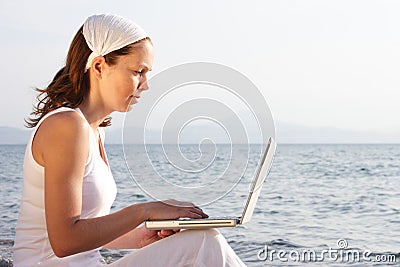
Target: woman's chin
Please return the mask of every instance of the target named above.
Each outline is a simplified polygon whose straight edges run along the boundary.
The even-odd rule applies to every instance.
[[[134,106],[134,103],[131,102],[125,109],[126,110],[120,111],[123,112],[128,112],[132,110]]]

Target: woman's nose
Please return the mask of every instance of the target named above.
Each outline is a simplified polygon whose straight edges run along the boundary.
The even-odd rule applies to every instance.
[[[140,82],[139,89],[142,90],[147,90],[149,89],[147,77],[146,75],[143,75],[141,80]]]
[[[144,82],[140,84],[138,89],[144,91],[144,90],[148,90],[149,88],[147,81]]]

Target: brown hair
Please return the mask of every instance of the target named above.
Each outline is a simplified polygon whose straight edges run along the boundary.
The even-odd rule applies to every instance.
[[[33,112],[29,115],[33,116],[26,119],[25,118],[26,126],[30,128],[35,127],[38,123],[47,113],[60,107],[66,107],[75,108],[79,106],[89,93],[90,87],[89,72],[85,72],[87,60],[92,51],[89,48],[82,33],[83,26],[82,26],[72,40],[67,56],[66,65],[58,71],[50,84],[44,89],[36,88],[36,91],[40,93],[37,97],[38,102],[36,106],[33,107]],[[111,52],[103,57],[109,65],[116,65],[118,57],[129,54],[133,52],[133,43],[118,50]],[[111,126],[111,117],[107,117],[100,125],[100,127]],[[144,40],[147,40],[151,42],[150,38],[145,38],[135,43],[135,44]]]

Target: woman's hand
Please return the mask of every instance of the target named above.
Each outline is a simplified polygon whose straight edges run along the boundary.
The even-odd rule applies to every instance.
[[[176,233],[181,230],[149,230],[143,226],[144,227],[139,227],[134,229],[127,233],[119,237],[107,244],[103,246],[104,248],[117,249],[138,249],[146,246],[152,243],[160,240]]]
[[[179,229],[173,230],[149,230],[144,227],[141,227],[136,229],[136,233],[137,243],[139,247],[140,248],[144,247],[152,243],[172,235],[180,231]]]
[[[209,217],[198,207],[197,207],[192,203],[176,201],[177,200],[169,200],[165,201],[140,203],[130,207],[134,208],[131,213],[140,210],[140,222],[148,220],[162,220],[175,219],[183,217],[194,218],[200,218]],[[138,227],[123,235],[103,246],[104,248],[131,249],[129,248],[135,249],[143,247],[179,232],[181,230],[149,230],[144,227]]]
[[[202,209],[196,206],[192,203],[187,202],[183,202],[175,200],[165,200],[167,201],[150,202],[146,203],[142,203],[145,216],[146,220],[163,220],[183,218],[206,218],[209,216],[203,212]]]
[[[209,216],[203,212],[202,209],[196,206],[192,203],[187,202],[183,202],[175,200],[165,200],[167,201],[153,202],[148,203],[149,215],[149,220],[175,219],[184,217],[189,218],[205,218]],[[179,229],[169,230],[149,230],[143,227],[137,229],[139,247],[143,247],[167,237],[172,235],[180,231]]]

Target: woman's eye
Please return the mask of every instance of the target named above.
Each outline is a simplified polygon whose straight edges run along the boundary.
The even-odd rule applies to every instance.
[[[142,76],[144,72],[142,71],[134,71],[134,74],[137,75]]]

